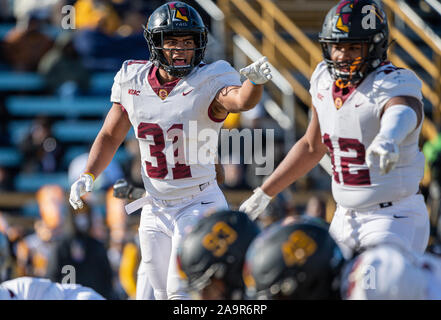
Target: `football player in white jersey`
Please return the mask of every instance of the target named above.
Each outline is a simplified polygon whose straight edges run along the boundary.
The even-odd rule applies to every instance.
[[[0,300],[105,300],[103,297],[92,289],[78,284],[63,284],[50,281],[49,279],[32,277],[20,277],[0,283]]]
[[[293,147],[283,161],[254,194],[241,205],[240,210],[257,217],[274,196],[316,166],[326,152],[330,153],[333,169],[332,190],[337,206],[329,231],[347,257],[351,255],[352,250],[386,241],[396,243],[416,252],[425,252],[429,236],[429,219],[423,196],[418,192],[424,169],[424,157],[418,146],[418,140],[423,120],[421,82],[412,71],[396,67],[387,61],[388,27],[386,15],[380,5],[372,0],[342,0],[330,10],[326,17],[319,37],[324,59],[316,68],[311,78],[310,89],[313,104],[311,121],[305,134]]]
[[[90,288],[82,286],[78,284],[62,284],[53,282],[48,279],[29,277],[21,277],[5,281],[8,278],[3,276],[7,273],[4,272],[10,263],[11,257],[10,249],[10,244],[6,236],[0,231],[0,300],[105,300],[102,296]]]
[[[145,265],[146,277],[153,287],[155,299],[185,299],[189,297],[182,288],[176,266],[176,250],[183,235],[197,220],[202,211],[229,207],[215,180],[215,170],[214,159],[217,154],[217,135],[228,113],[245,111],[254,107],[262,97],[263,86],[271,77],[271,71],[264,57],[239,71],[248,79],[241,84],[239,73],[223,60],[204,65],[203,58],[207,42],[207,30],[200,16],[194,8],[182,2],[168,2],[155,10],[148,20],[144,34],[150,50],[150,61],[126,61],[115,77],[111,98],[113,105],[92,147],[84,173],[71,187],[70,202],[74,209],[82,206],[81,196],[92,190],[93,181],[109,163],[131,127],[133,127],[140,146],[142,165],[141,171],[147,196],[139,200],[144,201],[139,230],[142,261]],[[208,154],[212,160],[204,158]]]
[[[438,257],[429,253],[419,254],[412,253],[402,248],[392,244],[384,243],[371,248],[368,248],[348,262],[343,269],[342,274],[342,284],[340,289],[342,299],[351,300],[441,300],[441,259]]]

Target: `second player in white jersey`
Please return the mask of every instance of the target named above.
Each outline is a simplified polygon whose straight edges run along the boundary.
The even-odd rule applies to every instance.
[[[0,300],[105,300],[102,296],[90,288],[75,284],[66,284],[56,283],[44,278],[22,277],[6,281],[0,284]]]
[[[180,79],[174,87],[161,85],[156,76],[158,68],[149,61],[126,61],[116,76],[112,91],[111,102],[120,103],[127,113],[139,142],[142,164],[142,175],[145,188],[150,195],[162,199],[176,199],[194,194],[191,188],[215,179],[214,163],[217,153],[217,137],[213,135],[218,133],[223,123],[223,119],[215,119],[211,114],[211,109],[207,108],[219,90],[229,85],[241,85],[240,74],[225,61],[218,61],[207,65],[202,63],[198,66],[184,79]],[[204,132],[212,134],[203,136]]]
[[[392,202],[416,194],[424,172],[424,157],[418,146],[418,142],[422,121],[403,141],[399,146],[399,152],[400,156],[395,169],[383,176],[377,163],[370,169],[365,161],[366,151],[379,131],[384,105],[392,98],[398,96],[412,96],[421,101],[421,82],[412,71],[396,67],[390,63],[386,63],[369,74],[356,88],[348,89],[346,96],[336,85],[328,71],[326,63],[322,62],[317,67],[312,76],[310,91],[313,104],[317,113],[323,142],[328,148],[331,156],[333,167],[332,192],[336,202],[343,207],[362,209],[380,203]]]
[[[332,192],[337,205],[329,231],[347,258],[355,250],[380,243],[390,242],[416,252],[424,252],[428,242],[429,232],[429,219],[423,196],[418,191],[424,168],[424,158],[418,147],[418,140],[424,118],[421,91],[421,82],[412,71],[398,68],[387,61],[388,38],[389,34],[386,14],[375,0],[342,0],[327,13],[319,38],[324,60],[317,67],[311,78],[312,117],[306,133],[293,147],[279,166],[260,188],[256,189],[254,195],[243,203],[240,209],[254,216],[258,216],[274,196],[313,168],[328,151],[333,165]],[[375,11],[375,27],[366,29],[362,23],[367,17],[367,7]]]

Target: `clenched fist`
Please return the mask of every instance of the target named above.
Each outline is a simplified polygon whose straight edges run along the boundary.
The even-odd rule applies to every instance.
[[[246,77],[254,84],[263,84],[272,79],[271,70],[269,65],[267,61],[268,61],[266,56],[260,58],[260,59],[244,68],[240,69],[240,73]]]

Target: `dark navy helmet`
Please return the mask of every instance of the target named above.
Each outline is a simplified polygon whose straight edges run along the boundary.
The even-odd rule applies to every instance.
[[[321,32],[319,34],[319,41],[321,45],[324,59],[327,63],[328,69],[334,79],[355,84],[360,81],[368,74],[376,68],[387,59],[388,39],[389,35],[387,17],[380,4],[373,0],[341,0],[338,4],[333,7],[328,13],[324,21]],[[336,62],[331,60],[331,45],[338,43],[363,43],[367,45],[367,54],[352,61]]]
[[[242,270],[246,252],[250,243],[257,235],[260,231],[259,227],[243,212],[226,210],[216,212],[208,216],[202,218],[188,234],[184,238],[178,250],[177,258],[178,262],[178,269],[181,276],[185,281],[189,290],[199,292],[209,284],[213,278],[224,282],[226,289],[225,299],[241,299],[244,292],[244,284],[242,278]]]
[[[187,4],[182,2],[169,2],[157,8],[151,15],[144,29],[144,36],[148,44],[150,52],[150,59],[157,67],[161,67],[171,75],[176,77],[181,78],[187,75],[192,71],[194,67],[200,64],[204,56],[207,43],[207,29],[200,15],[194,8]],[[191,63],[185,66],[170,64],[163,54],[163,44],[164,38],[167,36],[186,36],[190,35],[194,37],[196,45]],[[187,49],[172,49],[175,51]]]
[[[252,299],[299,299],[304,300],[339,299],[339,279],[340,271],[344,263],[344,258],[338,246],[330,236],[326,227],[309,219],[300,218],[289,224],[278,223],[264,231],[254,240],[248,249],[243,271],[243,276],[248,297]]]

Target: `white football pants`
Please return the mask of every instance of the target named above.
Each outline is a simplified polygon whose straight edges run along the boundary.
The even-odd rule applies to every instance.
[[[178,275],[176,263],[176,257],[177,249],[182,238],[198,220],[202,213],[213,210],[227,209],[228,205],[224,196],[216,182],[214,182],[198,194],[192,199],[173,206],[165,206],[159,201],[153,200],[153,204],[149,204],[143,207],[140,220],[139,233],[141,252],[142,257],[141,262],[146,273],[146,277],[142,277],[138,279],[138,283],[139,289],[144,291],[149,284],[141,285],[142,278],[149,282],[153,289],[155,300],[176,299],[189,299],[188,294],[182,289],[182,281]],[[144,294],[137,294],[137,299],[142,297]]]
[[[420,194],[416,194],[394,202],[392,206],[384,208],[378,207],[366,210],[356,210],[344,208],[338,205],[329,229],[331,235],[342,250],[343,255],[348,259],[352,254],[353,250],[373,246],[380,243],[394,243],[414,252],[423,253],[427,246],[430,232],[429,215],[424,201],[424,197]]]

